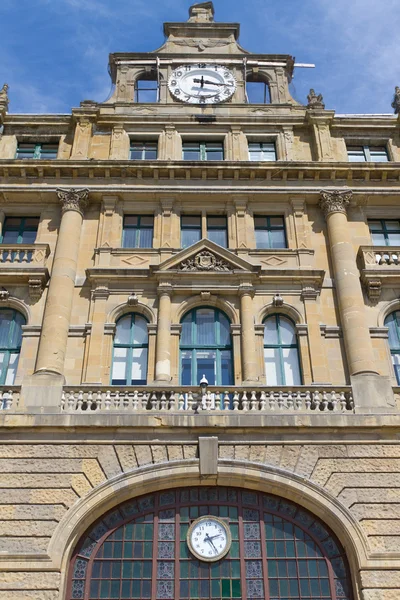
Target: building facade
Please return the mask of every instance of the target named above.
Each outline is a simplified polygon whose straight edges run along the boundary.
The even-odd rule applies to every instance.
[[[109,61],[114,93],[103,103],[85,100],[68,115],[30,115],[8,112],[8,85],[0,93],[0,212],[1,234],[0,295],[0,430],[0,600],[157,599],[237,598],[261,600],[397,600],[400,592],[400,121],[396,115],[339,115],[325,108],[322,97],[311,90],[306,106],[294,101],[288,88],[296,66],[291,55],[251,54],[238,44],[239,24],[215,22],[212,2],[191,6],[188,22],[164,24],[166,42],[155,52],[112,54]]]

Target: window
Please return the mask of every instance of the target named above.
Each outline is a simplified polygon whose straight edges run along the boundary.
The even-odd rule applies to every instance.
[[[112,373],[112,385],[145,385],[147,381],[148,338],[147,320],[138,314],[132,313],[121,318],[117,323],[114,341]]]
[[[194,244],[199,241],[202,237],[201,224],[201,215],[195,216],[181,216],[181,247],[184,248],[188,247]]]
[[[279,216],[255,216],[254,219],[255,228],[256,248],[259,249],[281,249],[287,247],[284,222],[284,218]]]
[[[281,600],[352,600],[351,578],[345,551],[328,526],[312,513],[290,500],[272,494],[228,486],[203,485],[162,490],[130,499],[115,507],[89,527],[74,551],[69,572],[66,599],[90,600],[102,598],[156,600],[222,599]],[[192,522],[202,515],[210,515],[222,519],[229,528],[232,538],[230,551],[222,560],[215,562],[198,561],[189,551],[186,540],[188,530]]]
[[[154,217],[146,215],[127,215],[124,217],[123,228],[123,248],[151,248],[153,244]]]
[[[36,143],[28,144],[22,143],[18,145],[16,155],[16,159],[32,159],[53,160],[57,158],[58,148],[58,144],[54,144]]]
[[[159,88],[156,74],[152,72],[142,76],[136,80],[134,90],[134,101],[138,103],[154,103],[158,102],[159,98]]]
[[[266,377],[267,384],[272,386],[287,385],[301,385],[301,380],[296,332],[293,322],[285,316],[277,314],[269,317],[264,321],[265,330],[264,335],[264,353]]]
[[[131,142],[130,151],[130,160],[153,160],[157,159],[157,142]]]
[[[198,160],[207,161],[213,161],[224,160],[223,144],[218,142],[185,142],[183,145],[183,160],[198,161]]]
[[[400,311],[396,311],[387,316],[384,323],[387,328],[388,326],[388,333],[389,345],[392,358],[392,362],[398,386],[400,383]]]
[[[277,161],[276,154],[275,143],[257,143],[249,142],[248,146],[249,148],[249,157],[250,161]]]
[[[13,385],[15,380],[22,340],[22,327],[26,322],[24,316],[20,313],[11,309],[0,309],[0,385]]]
[[[370,146],[348,146],[347,149],[348,158],[349,162],[388,162],[389,159],[386,147]]]
[[[212,216],[207,216],[207,237],[208,239],[225,248],[227,248],[227,222],[226,217]]]
[[[368,222],[369,227],[373,243],[373,245],[380,246],[400,246],[400,220],[375,220]]]
[[[226,316],[219,310],[211,308],[200,308],[190,311],[182,320],[182,330],[180,346],[181,358],[181,385],[198,385],[204,374],[210,385],[233,385],[232,343],[230,329],[230,323]]]
[[[248,103],[253,104],[268,104],[271,102],[270,95],[270,91],[269,87],[268,82],[264,79],[258,74],[252,74],[247,77],[246,84],[246,94]]]
[[[39,218],[35,217],[24,217],[20,218],[14,217],[7,217],[4,222],[1,240],[1,244],[33,244],[36,240]]]

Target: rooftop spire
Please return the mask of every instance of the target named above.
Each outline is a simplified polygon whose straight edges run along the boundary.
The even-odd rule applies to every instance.
[[[214,9],[213,2],[209,1],[207,2],[199,3],[192,5],[189,9],[189,22],[201,23],[210,22],[214,22]]]

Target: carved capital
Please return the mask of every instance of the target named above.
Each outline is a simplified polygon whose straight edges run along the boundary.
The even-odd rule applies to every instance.
[[[167,296],[172,297],[173,293],[173,289],[171,284],[166,283],[162,283],[158,286],[157,291],[157,293],[159,297],[163,296]]]
[[[349,204],[352,197],[353,192],[350,190],[337,190],[327,191],[323,190],[320,192],[321,198],[319,204],[324,213],[325,219],[332,213],[338,212],[346,214],[346,209]]]
[[[377,302],[379,299],[381,295],[382,289],[382,283],[380,279],[376,279],[378,280],[368,280],[367,283],[367,291],[368,297],[371,302]]]
[[[56,189],[59,200],[62,204],[62,214],[68,211],[72,210],[80,213],[83,218],[84,210],[86,207],[88,202],[88,198],[89,190],[85,189],[78,190],[73,188],[66,190],[60,189]]]

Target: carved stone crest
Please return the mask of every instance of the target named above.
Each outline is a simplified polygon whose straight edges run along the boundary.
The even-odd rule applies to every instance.
[[[226,261],[210,252],[210,251],[205,250],[200,252],[193,257],[187,259],[181,262],[178,269],[182,271],[189,271],[193,272],[198,271],[218,271],[227,272],[232,271],[231,265]]]
[[[89,191],[88,189],[82,189],[80,190],[73,188],[66,190],[60,189],[56,189],[59,200],[62,204],[62,214],[67,211],[72,210],[79,212],[83,217],[83,212],[87,204]]]
[[[324,213],[325,219],[330,214],[336,212],[340,212],[346,214],[346,209],[350,202],[353,192],[350,190],[343,190],[345,191],[337,190],[327,191],[321,190],[321,198],[319,204]]]
[[[172,40],[174,44],[180,46],[184,46],[197,48],[201,53],[208,48],[213,48],[225,46],[230,44],[232,42],[229,40],[220,39],[192,38],[187,38],[181,39],[177,38]]]

